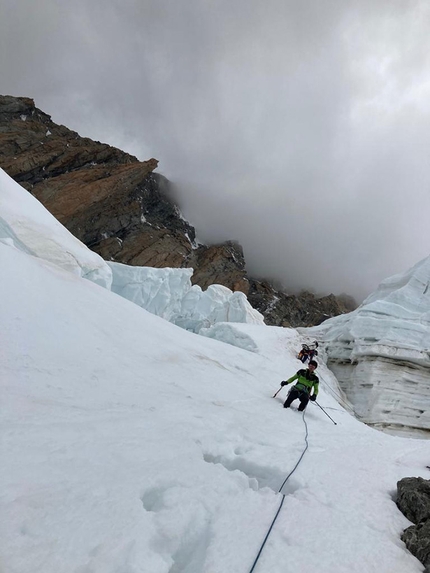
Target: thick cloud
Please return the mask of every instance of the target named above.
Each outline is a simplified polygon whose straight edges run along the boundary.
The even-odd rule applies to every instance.
[[[161,162],[159,170],[176,183],[184,214],[196,227],[201,240],[216,241],[232,238],[242,242],[250,273],[280,280],[290,290],[305,288],[320,292],[347,292],[361,299],[388,275],[402,271],[430,253],[429,195],[430,165],[427,154],[430,147],[430,6],[426,0],[289,1],[283,0],[132,0],[114,1],[0,0],[1,93],[29,96],[57,122],[62,123],[84,135],[113,144],[144,159],[154,156]]]

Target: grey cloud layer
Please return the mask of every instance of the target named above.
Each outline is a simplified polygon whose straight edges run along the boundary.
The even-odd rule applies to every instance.
[[[74,2],[0,0],[2,93],[30,96],[56,120],[87,136],[109,142],[144,159],[155,155],[160,161],[160,170],[176,183],[183,210],[205,241],[236,239],[242,243],[251,273],[281,280],[290,289],[308,288],[320,292],[346,292],[362,298],[386,275],[402,271],[430,252],[429,206],[430,9],[427,1],[315,1],[197,0],[110,1]]]

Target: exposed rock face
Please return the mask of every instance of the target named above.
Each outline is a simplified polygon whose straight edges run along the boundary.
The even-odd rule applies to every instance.
[[[36,108],[32,99],[0,95],[0,167],[30,192],[68,229],[83,242],[105,259],[132,265],[175,268],[190,267],[196,269],[191,281],[204,289],[213,284],[221,284],[234,291],[241,291],[248,296],[252,305],[264,315],[268,324],[290,326],[318,324],[327,318],[347,311],[345,304],[332,295],[318,299],[309,293],[304,293],[297,297],[277,291],[269,283],[248,278],[242,246],[230,241],[217,245],[208,246],[196,243],[194,228],[182,217],[172,198],[169,181],[161,175],[154,172],[158,164],[156,158],[141,162],[131,155],[105,144],[81,137],[75,132],[53,122],[49,115]]]
[[[328,318],[349,312],[349,310],[342,300],[332,294],[321,298],[317,298],[312,294],[308,292],[303,292],[296,296],[287,294],[283,292],[275,290],[273,286],[267,281],[258,281],[250,278],[250,286],[248,296],[251,305],[264,315],[266,324],[286,327],[309,326],[319,325]]]
[[[404,478],[397,483],[397,498],[396,502],[398,507],[407,518],[414,523],[418,523],[426,519],[430,518],[430,480],[426,480],[420,477]]]
[[[10,96],[0,96],[0,153],[2,168],[19,183],[28,189],[32,189],[39,183],[51,178],[81,169],[102,164],[112,165],[138,163],[136,158],[110,146],[81,137],[75,132],[52,122],[50,117],[35,107],[33,100],[28,98],[17,98]]]
[[[7,173],[39,199],[50,212],[79,239],[106,259],[133,265],[160,267],[194,267],[196,271],[192,281],[204,288],[216,282],[234,290],[248,291],[243,253],[240,246],[230,243],[208,247],[195,244],[195,229],[184,220],[169,194],[169,181],[154,171],[159,163],[154,158],[141,163],[134,157],[111,146],[80,137],[77,133],[54,123],[48,115],[37,109],[32,99],[0,96],[0,165]]]
[[[399,481],[397,485],[398,496],[397,499],[397,505],[404,515],[415,524],[406,529],[401,538],[405,543],[409,551],[426,566],[426,573],[430,572],[430,480],[425,480],[419,477],[417,478],[405,478]]]
[[[426,567],[423,573],[430,573],[430,521],[429,519],[406,529],[401,537],[402,541],[406,544],[407,549]]]
[[[213,284],[225,284],[226,281],[233,286],[228,287],[234,291],[240,291],[248,295],[249,287],[249,282],[246,276],[245,261],[242,247],[237,242],[229,241],[221,245],[206,246],[202,245],[192,253],[190,260],[191,266],[196,269],[192,279],[193,284],[198,284],[204,289]]]

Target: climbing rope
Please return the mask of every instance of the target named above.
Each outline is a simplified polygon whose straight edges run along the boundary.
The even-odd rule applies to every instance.
[[[296,470],[300,463],[309,445],[308,442],[308,428],[307,423],[305,417],[306,408],[303,412],[303,416],[302,418],[305,425],[306,434],[305,435],[305,447],[292,471],[288,474],[278,491],[278,493],[282,493],[282,498],[280,504],[264,539],[261,545],[257,555],[249,572],[249,573],[253,573],[253,572],[262,552],[271,532],[281,510],[286,496],[282,492],[283,487],[291,476]]]

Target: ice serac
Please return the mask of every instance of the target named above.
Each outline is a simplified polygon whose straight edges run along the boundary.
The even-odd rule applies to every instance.
[[[233,292],[228,288],[221,285],[211,285],[204,291],[197,285],[191,285],[192,268],[184,268],[180,269],[166,268],[159,269],[148,267],[136,267],[113,262],[109,262],[113,275],[112,291],[118,294],[147,310],[187,330],[197,333],[202,329],[207,329],[218,323],[225,322],[256,324],[264,324],[263,316],[250,305],[245,295],[240,291]]]
[[[100,256],[90,250],[77,239],[46,210],[44,206],[4,172],[0,168],[0,240],[36,257],[43,259],[60,267],[109,289],[111,285],[112,275],[110,268]]]
[[[368,297],[358,309],[351,313],[328,320],[323,325],[307,330],[324,343],[327,356],[327,363],[338,379],[349,400],[353,403],[357,416],[367,423],[396,432],[408,431],[412,429],[430,432],[430,256],[402,274],[398,274],[383,281],[375,292]]]
[[[191,284],[192,268],[173,269],[169,268],[134,267],[117,263],[107,263],[97,254],[90,250],[67,230],[40,202],[0,169],[0,241],[8,244],[26,253],[49,262],[65,270],[96,283],[123,296],[152,313],[196,333],[202,328],[207,328],[219,322],[243,322],[255,324],[264,324],[262,315],[253,309],[242,292],[233,292],[226,287],[219,285],[212,285],[204,292],[199,286]]]

